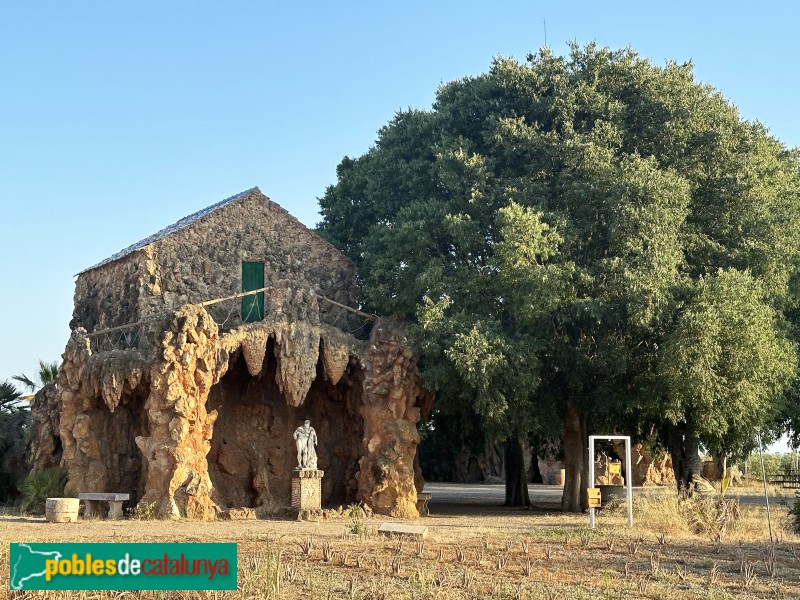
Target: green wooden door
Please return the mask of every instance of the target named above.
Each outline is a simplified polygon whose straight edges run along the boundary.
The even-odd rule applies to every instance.
[[[264,288],[264,263],[260,262],[242,262],[242,291],[244,292]],[[242,322],[253,322],[262,320],[264,317],[264,291],[250,295],[242,297],[241,310]]]

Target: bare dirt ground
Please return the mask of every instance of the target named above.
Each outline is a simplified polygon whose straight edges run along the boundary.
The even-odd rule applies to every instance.
[[[561,488],[532,485],[533,510],[502,508],[502,486],[429,485],[425,490],[434,492],[430,515],[415,522],[430,529],[424,543],[410,538],[386,538],[377,534],[378,525],[391,519],[379,517],[365,519],[362,534],[351,533],[361,525],[346,514],[317,522],[251,520],[210,522],[134,520],[114,521],[89,520],[71,524],[50,524],[39,518],[0,515],[0,572],[7,595],[17,598],[321,598],[400,599],[535,598],[800,598],[800,536],[789,533],[786,502],[795,497],[773,498],[773,543],[770,537],[764,505],[741,503],[741,515],[718,539],[707,531],[698,533],[689,524],[686,508],[668,491],[639,490],[634,500],[634,529],[627,528],[627,512],[620,508],[605,509],[598,514],[598,528],[589,530],[587,515],[564,515],[556,511]],[[175,592],[167,596],[154,592],[8,592],[8,542],[79,541],[129,542],[220,541],[238,543],[239,592]],[[758,497],[758,489],[736,491],[743,496]]]

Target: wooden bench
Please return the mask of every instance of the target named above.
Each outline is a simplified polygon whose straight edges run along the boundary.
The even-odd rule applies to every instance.
[[[92,492],[90,493],[79,493],[79,499],[85,503],[85,508],[84,517],[89,518],[99,516],[99,502],[107,502],[109,506],[108,519],[113,520],[121,519],[123,515],[122,510],[122,502],[129,500],[129,494],[125,493],[106,493]]]
[[[432,497],[432,493],[422,492],[417,492],[417,500],[416,507],[420,516],[427,516],[431,513],[429,513],[428,503]]]

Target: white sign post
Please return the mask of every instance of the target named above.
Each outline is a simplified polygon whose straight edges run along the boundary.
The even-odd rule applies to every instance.
[[[631,460],[631,447],[630,436],[601,436],[593,435],[589,437],[589,483],[590,487],[595,487],[595,478],[594,443],[596,439],[603,440],[625,440],[626,464],[626,480],[628,511],[628,523],[629,527],[633,527],[632,479]],[[596,524],[596,508],[589,507],[589,524],[590,528],[594,528]]]

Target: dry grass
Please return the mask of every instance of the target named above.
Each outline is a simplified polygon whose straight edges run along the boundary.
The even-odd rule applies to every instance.
[[[517,511],[505,509],[479,510],[466,506],[461,514],[444,514],[419,520],[431,529],[423,545],[410,540],[387,539],[376,534],[380,519],[365,520],[365,535],[352,535],[348,518],[317,523],[276,521],[192,522],[128,521],[124,522],[90,521],[73,524],[45,524],[40,520],[1,516],[0,576],[8,587],[8,542],[15,541],[162,541],[238,541],[239,592],[5,592],[14,598],[83,598],[87,599],[192,598],[347,598],[369,600],[477,599],[676,598],[795,598],[800,591],[800,539],[782,527],[787,508],[775,507],[776,543],[770,546],[764,507],[742,505],[740,517],[717,542],[694,532],[686,517],[686,509],[671,493],[639,497],[635,503],[635,528],[627,529],[624,509],[603,510],[598,517],[598,529],[588,530],[586,516]]]

